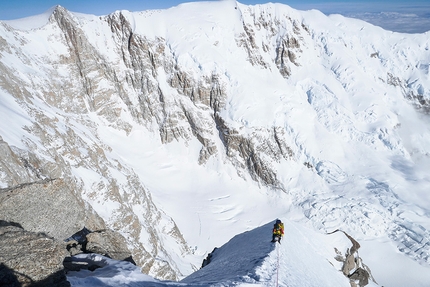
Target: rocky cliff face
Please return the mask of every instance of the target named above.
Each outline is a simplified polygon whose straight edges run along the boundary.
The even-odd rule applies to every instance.
[[[66,255],[66,251],[63,244],[55,239],[44,234],[27,231],[16,223],[0,220],[0,243],[2,247],[0,251],[0,284],[3,286],[19,287],[17,286],[40,286],[67,287],[71,284],[67,281],[63,265],[63,261]]]
[[[3,66],[2,88],[17,98],[24,109],[34,118],[34,122],[24,128],[28,134],[23,149],[11,147],[3,140],[2,175],[7,189],[11,194],[21,184],[30,185],[45,179],[51,183],[40,183],[49,192],[56,191],[51,180],[60,178],[68,194],[95,201],[101,198],[119,205],[114,213],[105,218],[113,228],[128,236],[134,258],[144,272],[168,279],[175,279],[178,271],[167,262],[155,262],[152,254],[164,252],[153,226],[164,216],[152,202],[151,198],[134,172],[119,162],[111,162],[105,155],[112,150],[98,138],[96,124],[88,119],[89,115],[96,114],[101,121],[121,132],[129,133],[132,125],[128,121],[139,123],[151,129],[157,129],[161,142],[188,141],[195,138],[202,144],[198,161],[202,165],[213,155],[225,152],[236,167],[239,175],[248,172],[255,181],[277,188],[283,188],[268,162],[282,157],[288,159],[294,154],[286,143],[281,128],[259,128],[246,137],[228,125],[218,113],[225,105],[227,94],[226,88],[219,75],[215,72],[209,75],[193,75],[176,64],[174,53],[163,38],[149,39],[143,35],[135,34],[129,19],[121,11],[97,20],[110,29],[111,44],[117,60],[113,62],[106,59],[92,43],[79,20],[62,7],[57,7],[49,19],[47,40],[56,42],[62,52],[38,59],[19,50],[16,56],[22,63],[40,67],[41,73],[24,79],[16,75],[11,67]],[[238,36],[238,45],[248,49],[250,63],[265,66],[257,52],[251,28],[245,28],[246,33]],[[49,201],[44,202],[34,195],[25,194],[19,198],[15,196],[17,204],[56,213],[57,209],[46,209]],[[63,219],[73,221],[74,228],[63,232],[60,237],[65,238],[87,225],[81,220],[65,214],[51,228],[60,233],[57,227]],[[72,175],[72,169],[90,170],[101,176],[101,181],[90,183],[90,189],[83,180]],[[185,253],[189,251],[179,231],[171,219],[167,219],[166,232],[176,240]],[[166,82],[177,93],[166,95],[160,88],[158,77],[161,72],[167,75]],[[59,110],[63,114],[47,114],[34,101],[39,101]],[[279,69],[286,69],[285,51],[278,56]],[[17,32],[12,36],[19,42],[26,43],[26,33]],[[125,175],[124,181],[119,184],[111,170],[116,170]],[[28,226],[37,224],[26,220],[32,216],[29,212],[26,217],[16,221]],[[4,208],[5,219],[16,219],[8,210]],[[150,235],[144,246],[141,240],[142,232]],[[81,125],[92,134],[82,134],[79,130]],[[31,230],[49,232],[36,226],[31,226]],[[8,51],[12,48],[8,39],[4,44]],[[73,202],[63,197],[64,206]],[[135,214],[137,205],[142,214]],[[124,121],[124,114],[132,118]],[[91,213],[90,207],[82,209]],[[223,145],[217,145],[215,141],[221,141]],[[59,73],[63,68],[67,73]],[[38,139],[33,143],[32,136]],[[77,115],[70,118],[67,114]]]
[[[106,228],[104,221],[80,198],[70,189],[70,185],[63,180],[59,179],[52,180],[43,180],[36,182],[31,182],[0,190],[0,204],[2,208],[0,212],[0,218],[12,222],[19,222],[26,230],[34,232],[43,232],[61,242],[85,226],[91,230],[100,230]]]
[[[270,191],[291,193],[292,200],[318,228],[327,228],[334,221],[348,217],[350,208],[359,206],[383,221],[385,230],[396,230],[392,239],[408,243],[406,249],[422,260],[429,261],[427,252],[413,253],[417,246],[428,250],[428,245],[414,239],[410,229],[419,228],[392,219],[391,209],[402,205],[390,188],[375,180],[356,180],[370,194],[385,194],[374,198],[377,206],[354,201],[337,208],[334,216],[327,202],[341,200],[341,196],[331,196],[323,192],[345,182],[346,172],[308,145],[300,127],[293,124],[289,113],[285,112],[285,120],[250,125],[246,119],[232,115],[234,97],[246,83],[236,83],[236,78],[223,68],[207,69],[203,61],[190,51],[183,52],[175,40],[164,32],[146,34],[135,27],[153,11],[137,16],[124,11],[101,17],[81,17],[57,6],[44,26],[24,32],[5,23],[0,23],[0,78],[1,96],[22,113],[21,126],[13,126],[0,137],[0,170],[2,205],[0,212],[5,219],[16,221],[28,229],[63,239],[84,227],[100,230],[107,227],[124,236],[135,261],[145,273],[164,279],[175,279],[196,268],[185,259],[192,251],[174,220],[155,203],[150,190],[128,159],[107,140],[106,131],[113,135],[130,136],[133,129],[143,130],[160,146],[176,142],[186,147],[197,143],[200,149],[195,161],[202,166],[215,161],[232,167],[238,176]],[[299,89],[280,95],[281,99],[298,95],[305,100],[286,103],[290,112],[300,105],[308,105],[310,118],[316,118],[326,134],[384,150],[397,150],[407,155],[405,148],[396,146],[396,120],[392,119],[393,127],[371,133],[362,132],[350,122],[350,114],[337,102],[337,93],[319,80],[296,80],[304,72],[301,67],[327,68],[341,93],[355,93],[360,82],[351,75],[364,72],[362,61],[380,61],[376,75],[365,79],[376,83],[373,89],[401,88],[395,92],[423,111],[428,107],[427,92],[421,80],[401,79],[398,56],[375,52],[375,43],[365,43],[360,51],[365,56],[349,67],[336,64],[343,55],[350,55],[356,40],[336,38],[309,25],[301,16],[291,10],[288,15],[277,15],[274,5],[266,8],[248,7],[234,4],[231,9],[239,24],[231,34],[234,50],[225,48],[229,53],[246,56],[243,65],[258,71],[262,85],[278,77]],[[292,178],[299,173],[289,172],[293,167],[323,186],[321,189],[291,187]],[[377,122],[377,111],[371,108],[354,114],[361,124]],[[358,229],[375,223],[369,216],[360,215],[351,228]],[[215,57],[219,47],[223,47],[222,39],[215,39],[206,53]],[[33,207],[38,219],[49,218],[42,228],[30,213],[15,213]],[[172,243],[174,251],[164,249],[167,241]],[[347,128],[329,120],[334,114],[336,123],[343,122]],[[428,231],[423,230],[423,238],[430,238]],[[194,37],[211,38],[203,33]],[[252,94],[247,104],[252,107]],[[321,227],[318,218],[325,218]],[[390,56],[396,64],[389,64]]]
[[[127,103],[135,121],[143,122],[142,114],[138,106],[134,108],[131,104],[126,91],[117,77],[113,66],[100,56],[97,50],[88,42],[87,37],[71,14],[62,7],[58,7],[50,17],[48,27],[52,28],[51,38],[63,48],[64,54],[57,54],[50,58],[45,57],[29,64],[34,67],[38,65],[45,71],[35,77],[40,79],[49,74],[51,79],[46,86],[34,79],[27,82],[16,75],[11,67],[3,67],[2,88],[17,98],[22,106],[36,120],[25,128],[29,136],[25,141],[23,149],[11,146],[1,140],[2,156],[0,160],[3,185],[2,218],[18,222],[30,230],[37,232],[45,232],[59,239],[63,240],[84,227],[94,230],[105,229],[104,223],[82,199],[105,200],[116,204],[115,213],[104,218],[114,230],[119,231],[126,236],[135,261],[141,266],[144,272],[168,279],[176,279],[178,271],[171,267],[169,261],[155,262],[155,258],[163,249],[154,226],[162,222],[166,230],[186,252],[187,248],[175,224],[158,210],[152,202],[151,198],[134,172],[118,162],[110,162],[105,156],[111,149],[98,139],[96,127],[88,118],[89,114],[94,113],[118,130],[129,132],[130,126],[120,118],[122,108],[118,101]],[[86,189],[84,180],[71,175],[74,168],[91,171],[100,175],[100,182],[92,182]],[[41,101],[45,104],[58,109],[67,114],[46,114],[34,101]],[[133,55],[135,61],[140,61],[139,66],[151,56],[141,50],[142,55]],[[116,178],[110,173],[116,169],[125,176],[122,184]],[[17,56],[25,63],[32,62],[31,56],[21,52]],[[17,33],[11,36],[23,42],[27,41],[24,34]],[[64,75],[58,74],[55,70],[60,67],[69,71]],[[173,136],[170,132],[165,132],[164,140],[171,141]],[[91,134],[81,134],[81,125],[89,130]],[[128,29],[125,23],[110,24],[120,25],[121,29]],[[105,82],[109,83],[103,89],[99,88]],[[67,113],[74,114],[78,117],[68,117]],[[37,91],[37,97],[33,94],[28,90]],[[37,138],[36,143],[30,138],[34,136]],[[145,234],[146,240],[138,239]],[[127,65],[132,63],[125,61]]]

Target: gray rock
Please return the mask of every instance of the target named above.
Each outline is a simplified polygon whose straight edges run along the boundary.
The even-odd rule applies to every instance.
[[[65,287],[70,285],[66,278],[63,266],[63,261],[67,253],[64,244],[44,234],[31,232],[25,230],[17,224],[0,220],[0,286],[26,286]]]
[[[83,246],[78,241],[74,240],[71,240],[67,242],[67,250],[71,256],[77,255],[78,254],[83,253]]]
[[[356,269],[356,265],[355,258],[354,254],[350,254],[347,252],[346,258],[343,265],[342,270],[343,274],[346,276],[348,276],[349,275],[351,271]]]
[[[370,276],[368,272],[362,268],[358,268],[348,277],[352,280],[358,280],[359,287],[360,286],[364,286],[368,285],[369,279]]]
[[[343,256],[339,250],[335,248],[336,254],[335,259],[343,263],[342,270],[343,274],[350,279],[350,287],[362,287],[368,285],[370,279],[375,282],[376,282],[371,273],[370,269],[363,263],[361,258],[358,253],[359,248],[361,247],[359,243],[351,236],[345,232],[338,229],[328,234],[332,234],[336,232],[342,232],[351,242],[352,246],[346,250],[345,256]]]
[[[128,250],[126,240],[121,236],[117,233],[113,231],[108,229],[108,230],[93,232],[87,235],[86,252],[91,253],[95,253],[99,254],[118,260],[125,260],[134,263],[131,252]]]
[[[56,180],[42,181],[20,185],[12,188],[0,189],[0,218],[12,222],[16,222],[22,225],[24,229],[34,232],[43,232],[61,241],[64,240],[81,229],[86,226],[90,229],[97,230],[106,228],[103,220],[93,212],[91,208],[85,205],[85,203],[74,194],[65,180],[57,179]]]
[[[67,246],[70,256],[82,253],[96,253],[117,260],[125,260],[136,264],[132,258],[132,254],[127,247],[127,242],[125,238],[117,232],[113,231],[109,229],[96,231],[92,231],[84,227],[82,230],[76,233],[66,240]]]

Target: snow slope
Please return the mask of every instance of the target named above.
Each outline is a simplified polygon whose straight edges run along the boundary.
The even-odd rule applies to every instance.
[[[386,271],[407,268],[413,286],[424,286],[429,282],[430,198],[429,194],[430,140],[428,109],[430,82],[429,69],[430,57],[428,33],[411,35],[390,32],[361,21],[335,15],[328,17],[317,11],[298,11],[281,4],[246,6],[231,0],[185,4],[166,10],[136,12],[118,11],[107,18],[64,12],[82,43],[70,42],[68,36],[48,14],[32,19],[0,22],[1,67],[0,135],[4,142],[15,148],[34,153],[47,166],[55,165],[50,176],[69,176],[77,182],[83,197],[109,225],[124,234],[132,247],[138,243],[146,247],[151,245],[151,234],[157,234],[161,248],[148,248],[160,266],[168,261],[180,278],[192,273],[212,248],[223,244],[238,233],[255,228],[277,217],[284,217],[324,233],[339,228],[346,231],[373,251],[367,251],[378,282],[385,286],[404,286],[405,274]],[[217,108],[195,99],[207,79],[215,79],[225,94],[225,103]],[[253,154],[259,154],[266,170],[274,171],[277,181],[272,187],[250,172]],[[137,66],[130,54],[131,34],[143,43],[137,50],[152,57],[154,70],[142,60]],[[161,213],[160,218],[147,213],[143,194],[152,200]],[[206,139],[216,151],[202,164],[199,160]],[[226,135],[238,135],[246,140],[235,146],[226,146]],[[170,228],[176,225],[186,243],[182,245],[172,237]],[[291,248],[304,238],[287,237],[282,248]],[[108,23],[120,18],[124,26],[118,35]],[[182,75],[192,86],[172,86]],[[0,173],[0,187],[8,187],[6,171]],[[216,116],[222,119],[230,133],[224,135]],[[291,271],[304,272],[291,262],[285,261]],[[293,281],[300,277],[285,271],[285,278]],[[168,141],[159,133],[166,130],[173,140]],[[152,228],[136,231],[136,225]],[[147,222],[153,216],[160,224]],[[84,60],[75,62],[75,53]],[[280,61],[281,50],[286,56]],[[136,220],[129,224],[125,218]],[[247,154],[248,146],[255,147]]]
[[[268,286],[315,287],[350,286],[349,279],[344,276],[340,270],[341,266],[339,262],[334,259],[336,255],[335,248],[346,251],[352,243],[342,234],[325,235],[319,234],[296,223],[285,221],[285,235],[280,244],[270,242],[273,223],[271,222],[257,228],[238,235],[219,248],[214,251],[209,264],[179,282],[170,282],[155,280],[137,272],[135,267],[127,262],[117,262],[98,255],[80,255],[76,258],[86,258],[98,262],[102,262],[107,265],[92,272],[88,271],[70,272],[67,276],[73,287],[88,286],[200,286]],[[377,286],[373,281],[366,286]]]
[[[210,286],[221,282],[221,286],[233,286],[238,283],[265,286],[349,286],[349,280],[336,268],[338,264],[334,259],[334,247],[339,239],[344,247],[348,247],[347,240],[342,243],[341,236],[335,235],[328,240],[320,235],[292,222],[285,222],[285,236],[280,245],[271,243],[271,230],[273,226],[273,221],[253,230],[236,236],[214,253],[210,264],[192,274],[181,281],[189,284],[198,283]]]

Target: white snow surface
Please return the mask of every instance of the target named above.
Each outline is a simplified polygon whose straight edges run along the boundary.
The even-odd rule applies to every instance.
[[[280,259],[279,276],[280,286],[350,286],[333,262],[332,245],[340,239],[321,234],[339,228],[345,230],[363,245],[362,256],[380,286],[430,286],[430,196],[429,190],[430,146],[429,116],[416,110],[405,98],[401,87],[386,84],[389,73],[403,80],[408,89],[428,100],[430,96],[430,39],[428,33],[411,35],[389,32],[364,22],[335,15],[328,17],[317,11],[298,11],[281,4],[246,6],[234,1],[211,2],[188,3],[166,10],[135,12],[121,11],[134,26],[134,32],[150,39],[161,36],[175,55],[178,65],[190,73],[219,74],[227,84],[229,98],[225,109],[220,112],[229,125],[244,133],[263,127],[283,127],[295,151],[294,160],[273,162],[285,192],[258,185],[248,176],[241,177],[221,152],[212,158],[204,165],[199,165],[197,161],[201,145],[195,138],[186,143],[177,141],[163,145],[158,135],[132,120],[130,114],[123,112],[120,116],[133,127],[128,135],[112,127],[94,113],[79,115],[53,108],[43,100],[42,92],[32,91],[34,107],[49,117],[60,119],[56,127],[64,132],[66,124],[89,143],[102,142],[111,149],[105,151],[110,159],[132,169],[150,192],[155,204],[174,220],[189,245],[195,252],[190,256],[177,255],[176,265],[184,276],[191,274],[210,250],[231,240],[220,252],[219,261],[234,253],[233,267],[227,268],[214,260],[213,265],[193,274],[182,282],[162,282],[140,273],[130,264],[96,256],[92,260],[105,262],[106,266],[92,273],[84,272],[68,274],[73,286],[149,286],[206,284],[220,286],[253,284],[273,287],[275,264]],[[256,12],[278,20],[291,18],[308,27],[310,33],[302,35],[304,43],[297,66],[291,65],[291,75],[287,80],[281,76],[272,60],[276,55],[261,53],[269,66],[265,69],[246,61],[248,54],[237,46],[235,36],[243,32],[242,20],[251,23]],[[5,22],[0,26],[1,40],[16,44],[29,59],[60,57],[68,51],[62,43],[48,40],[57,28],[49,24],[49,13],[35,17]],[[29,142],[43,149],[37,138],[25,129],[34,120],[13,96],[0,89],[0,135],[9,145],[26,149]],[[97,17],[72,13],[91,42],[105,58],[114,62],[119,60],[112,48],[109,28]],[[44,85],[44,77],[51,68],[37,62],[23,64],[18,55],[0,49],[2,65],[14,68],[22,81]],[[272,250],[265,238],[270,231],[268,225],[262,225],[277,217],[286,218],[287,234],[281,245]],[[82,181],[87,191],[100,180],[99,175],[87,168],[76,166],[72,159],[65,159],[71,166],[73,174]],[[85,198],[108,223],[116,207],[114,202],[96,200]],[[263,29],[254,29],[257,46],[266,41],[275,42],[279,39]],[[125,185],[128,177],[112,170],[118,182]],[[178,93],[165,83],[159,87],[167,94]],[[81,117],[92,122],[96,132],[81,123]],[[175,254],[175,245],[165,240],[165,249]],[[56,72],[60,75],[68,75],[60,66]],[[17,29],[12,37],[7,32],[8,28]],[[19,42],[17,34],[26,38],[27,42]],[[161,84],[164,76],[161,70],[158,76]],[[314,169],[306,168],[303,163],[310,163]],[[284,24],[285,34],[291,28]]]
[[[41,14],[23,18],[14,20],[4,20],[2,21],[15,29],[20,30],[29,30],[42,28],[43,26],[47,25],[52,14],[55,9],[55,7],[49,8],[46,12]]]
[[[340,270],[341,266],[339,262],[335,260],[335,248],[346,251],[347,248],[351,247],[351,243],[343,233],[327,235],[320,234],[291,221],[285,221],[285,235],[280,244],[271,242],[271,233],[273,222],[268,223],[234,237],[221,247],[214,250],[209,264],[179,282],[164,281],[156,280],[138,272],[138,268],[127,262],[116,261],[96,254],[82,255],[75,256],[75,260],[80,261],[94,262],[104,267],[95,270],[94,272],[89,271],[69,272],[68,279],[74,287],[95,286],[232,286],[278,286],[301,287],[346,287],[350,286],[349,279],[344,276]],[[367,286],[378,286],[375,282],[371,281]]]

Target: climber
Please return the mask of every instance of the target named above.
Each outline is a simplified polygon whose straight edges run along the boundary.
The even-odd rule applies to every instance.
[[[272,238],[272,242],[276,242],[276,241],[280,243],[281,240],[283,235],[284,235],[284,224],[280,221],[282,220],[277,219],[274,225],[273,229]]]

